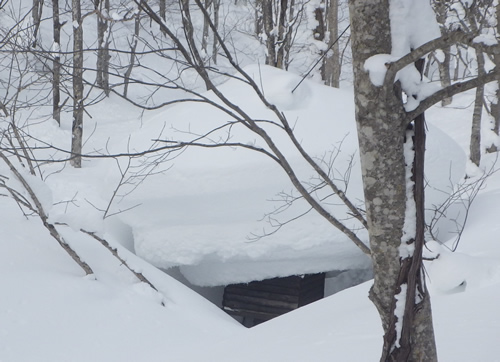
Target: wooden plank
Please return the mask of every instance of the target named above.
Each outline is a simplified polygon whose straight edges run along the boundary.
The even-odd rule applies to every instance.
[[[298,307],[298,300],[293,302],[284,301],[270,300],[248,296],[232,295],[228,295],[224,300],[224,305],[229,305],[229,303],[233,301],[243,303],[250,305],[262,306],[269,307],[273,307],[289,309],[294,309]]]
[[[280,300],[284,301],[297,302],[300,296],[296,295],[291,295],[287,294],[277,293],[273,291],[266,291],[254,289],[249,289],[238,287],[234,287],[230,289],[228,288],[224,291],[224,295],[230,296],[231,295],[238,295],[243,296],[245,295],[258,298],[273,300]]]
[[[251,284],[235,284],[226,286],[225,290],[229,292],[233,292],[235,290],[251,290],[267,292],[286,295],[294,296],[299,297],[299,288],[292,288],[266,284],[255,284],[249,283]]]
[[[274,306],[264,305],[259,305],[249,304],[244,302],[238,301],[228,301],[223,308],[226,309],[230,309],[236,311],[252,311],[257,312],[268,313],[277,315],[281,315],[292,310],[298,309],[296,307],[294,308]]]

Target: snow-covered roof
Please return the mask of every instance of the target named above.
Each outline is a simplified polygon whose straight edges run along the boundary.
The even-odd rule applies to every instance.
[[[172,168],[163,175],[148,178],[145,185],[127,200],[131,204],[140,200],[141,206],[123,214],[122,220],[132,226],[136,253],[158,267],[166,268],[179,266],[182,273],[194,284],[208,286],[250,281],[279,276],[366,267],[370,262],[346,236],[337,230],[313,210],[276,231],[265,216],[284,204],[276,200],[280,192],[297,195],[286,175],[277,163],[259,153],[243,149],[225,148],[210,149],[190,148],[176,159]],[[304,148],[312,155],[326,162],[336,156],[331,172],[340,179],[350,176],[346,194],[362,207],[362,191],[352,93],[305,81],[292,95],[291,91],[301,78],[271,67],[252,66],[245,69],[263,85],[265,96],[283,110]],[[143,130],[128,141],[132,144],[157,137],[163,131],[162,137],[188,137],[194,133],[198,134],[229,121],[228,115],[205,104],[191,103],[172,107],[147,122]],[[465,154],[451,139],[431,126],[428,136],[427,170],[432,169],[430,183],[441,190],[446,189],[449,181],[462,176],[465,163]],[[238,80],[231,80],[220,88],[232,100],[256,119],[274,119],[270,111],[261,105],[248,86]],[[268,131],[296,168],[300,179],[308,182],[313,173],[299,157],[283,133],[275,127],[267,126]],[[234,126],[231,130],[231,141],[265,146],[262,141],[242,126]],[[272,216],[281,222],[285,222],[307,211],[310,207],[302,200],[298,200],[292,206]],[[345,217],[345,209],[332,197],[327,207],[341,218]],[[426,199],[429,204],[434,204],[444,197],[442,193],[431,190]],[[358,233],[361,239],[367,240],[367,232],[361,229]],[[360,227],[352,220],[346,220],[347,226]],[[211,138],[229,136],[224,130]],[[346,173],[353,154],[353,169]],[[445,180],[446,184],[438,184],[438,180]]]

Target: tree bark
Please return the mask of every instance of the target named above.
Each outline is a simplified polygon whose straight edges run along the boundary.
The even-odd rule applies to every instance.
[[[213,23],[216,30],[218,31],[219,23],[219,19],[220,1],[222,0],[213,0],[213,10],[214,18]],[[213,38],[212,49],[212,60],[214,64],[218,64],[217,63],[218,43],[217,38],[214,34]]]
[[[31,45],[34,48],[38,47],[37,46],[37,42],[38,34],[40,28],[41,18],[43,10],[43,0],[33,0],[32,14],[33,24],[33,41]]]
[[[60,56],[60,32],[61,26],[59,16],[59,0],[52,0],[53,12],[53,43],[52,50],[55,54],[54,55],[52,71],[53,79],[52,78],[53,108],[53,117],[57,122],[60,126],[60,75],[61,71]]]
[[[266,35],[266,47],[267,51],[266,58],[266,65],[276,66],[276,57],[275,40],[276,38],[273,31],[274,27],[273,13],[272,0],[261,0],[262,2],[263,25],[264,31]]]
[[[325,85],[331,86],[337,88],[339,87],[340,77],[340,53],[339,42],[337,41],[338,35],[338,0],[329,0],[326,12],[326,18],[327,28],[329,36],[328,41],[328,49],[331,49],[324,58],[321,71]]]
[[[484,98],[484,85],[479,85],[476,89],[474,109],[473,114],[471,131],[470,150],[470,158],[471,162],[478,166],[480,165],[481,155],[481,127],[482,113]],[[483,52],[477,51],[476,53],[477,57],[478,71],[478,75],[485,74],[484,65],[485,61]]]
[[[82,139],[83,139],[83,55],[83,29],[82,25],[80,0],[72,0],[73,50],[73,114],[72,137],[72,142],[71,147],[72,157],[70,162],[73,167],[77,168],[81,168]]]
[[[104,10],[106,10],[106,14],[109,14],[110,6],[109,0],[101,0],[96,3],[97,9],[101,15],[98,14],[97,19],[97,40],[98,44],[97,59],[96,69],[97,68],[96,82],[99,87],[104,90],[106,96],[109,96],[110,91],[109,84],[109,36],[108,32],[109,22],[102,15]]]
[[[130,44],[130,52],[129,65],[125,73],[124,78],[124,88],[123,95],[126,99],[128,92],[128,88],[132,71],[135,65],[136,53],[138,43],[140,28],[140,24],[141,10],[140,8],[138,12],[135,16],[134,27],[134,36],[132,41]]]
[[[410,290],[420,297],[405,301],[405,315],[412,318],[403,318],[403,328],[400,336],[396,333],[398,318],[395,314],[396,294],[401,297],[404,285],[411,286],[415,278],[422,277],[417,252],[410,258],[402,258],[400,254],[405,220],[407,191],[406,186],[406,167],[404,153],[404,146],[407,124],[399,89],[393,85],[377,87],[372,84],[368,74],[364,69],[365,60],[378,53],[391,54],[391,34],[389,14],[389,0],[349,0],[352,35],[353,62],[356,115],[369,235],[374,274],[374,283],[370,292],[370,298],[374,303],[380,315],[384,331],[384,348],[381,360],[436,361],[437,356],[434,338],[430,300],[423,284],[423,290]]]
[[[497,87],[495,95],[495,99],[491,105],[492,115],[494,119],[494,124],[492,130],[496,136],[498,142],[500,135],[500,75],[497,81]],[[497,21],[496,28],[497,37],[500,33],[500,2],[496,6],[496,17]],[[495,53],[494,58],[494,62],[497,69],[500,69],[500,55]],[[499,151],[496,144],[492,144],[491,146],[487,148],[487,152],[491,153]]]

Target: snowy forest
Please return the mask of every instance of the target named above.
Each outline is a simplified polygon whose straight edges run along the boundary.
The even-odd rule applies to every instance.
[[[500,1],[489,0],[0,0],[0,289],[0,361],[232,361],[496,361],[500,359],[500,254],[498,210],[500,203],[500,135]]]

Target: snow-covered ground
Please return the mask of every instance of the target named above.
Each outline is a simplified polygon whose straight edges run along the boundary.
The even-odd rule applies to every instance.
[[[370,282],[349,289],[251,329],[244,328],[214,305],[131,252],[143,242],[152,246],[150,253],[141,252],[160,266],[178,265],[195,268],[183,272],[202,285],[214,285],[213,268],[232,259],[234,266],[254,261],[260,277],[273,274],[282,261],[277,255],[286,251],[284,259],[305,253],[313,265],[328,243],[317,235],[338,235],[325,226],[316,231],[317,254],[299,233],[301,227],[317,229],[321,221],[313,216],[285,227],[272,237],[249,241],[245,237],[261,224],[258,220],[274,203],[264,201],[288,186],[283,176],[260,156],[230,149],[215,155],[205,150],[189,151],[167,164],[170,169],[148,179],[133,194],[112,205],[113,212],[140,205],[102,221],[102,214],[120,178],[115,160],[87,160],[81,170],[67,168],[59,172],[61,166],[46,166],[45,183],[32,183],[50,212],[50,221],[68,224],[56,226],[61,233],[95,271],[95,278],[84,277],[82,271],[62,250],[37,218],[24,216],[12,199],[3,196],[0,206],[0,361],[194,361],[376,361],[381,348],[381,329],[377,313],[367,297]],[[439,357],[443,361],[500,361],[500,308],[500,253],[498,211],[500,200],[500,174],[494,173],[487,180],[471,208],[467,225],[455,254],[448,250],[454,243],[451,227],[444,222],[440,237],[446,244],[430,243],[428,254],[440,257],[426,264],[431,292]],[[100,115],[86,124],[90,133],[96,127],[86,146],[87,152],[105,147],[116,153],[123,144],[138,150],[157,135],[167,117],[171,123],[177,112],[193,126],[197,118],[212,119],[206,109],[178,108],[141,119],[138,112],[117,98],[89,108],[90,113]],[[350,93],[307,83],[308,92],[315,96],[289,103],[284,94],[280,100],[288,116],[297,120],[297,131],[301,133],[301,121],[305,119],[310,128],[304,127],[303,142],[315,152],[325,151],[324,146],[335,145],[354,129]],[[443,189],[465,172],[463,157],[467,145],[472,110],[460,108],[471,103],[471,95],[462,95],[447,109],[436,107],[427,114],[429,137],[427,177],[443,183],[435,187]],[[159,294],[142,284],[94,239],[80,232],[80,228],[97,231],[108,239],[133,268],[143,273],[158,288]],[[30,128],[31,134],[57,145],[68,146],[70,125],[67,119],[60,130],[49,121]],[[269,70],[265,80],[271,84],[286,84],[294,80],[278,71]],[[336,133],[328,129],[330,114],[318,108],[321,104],[334,110],[337,116]],[[248,277],[250,268],[243,271],[232,268],[229,274],[230,281]],[[345,240],[339,240],[338,250],[351,247],[349,262],[356,263],[356,250]],[[227,84],[225,89],[236,97],[242,91],[235,85]],[[354,195],[359,185],[359,173],[354,172],[351,178]],[[354,141],[344,140],[345,154],[356,149]],[[345,256],[333,248],[325,259]],[[245,97],[247,107],[261,112],[249,97]],[[439,129],[456,139],[460,147],[441,134]],[[493,163],[494,154],[484,159],[485,166]],[[450,165],[461,174],[450,178]],[[314,128],[314,121],[324,128],[320,132]],[[153,257],[163,249],[166,256]],[[309,265],[306,257],[299,266]],[[1,173],[9,175],[3,164]]]

